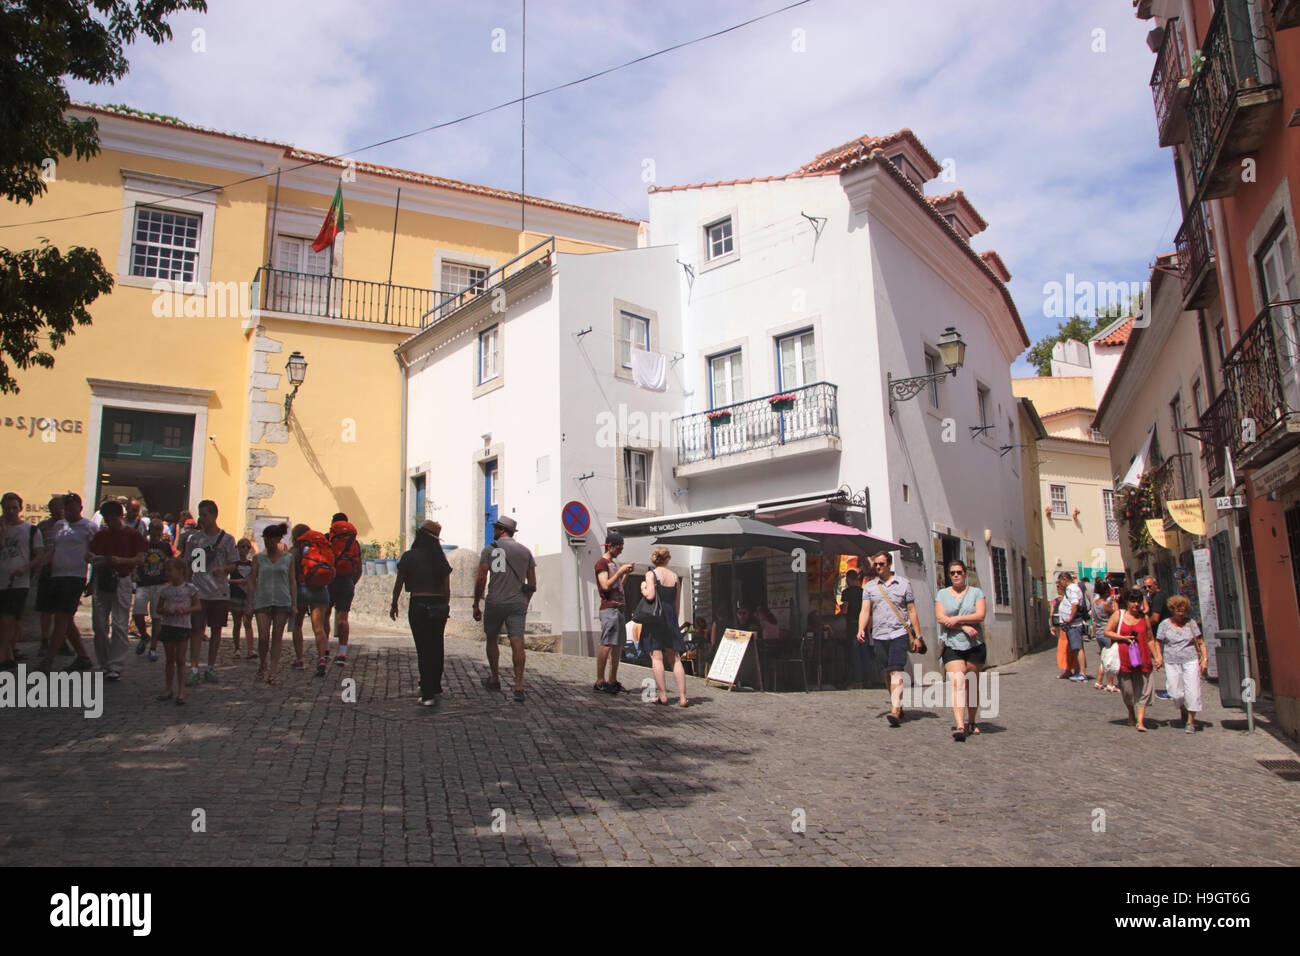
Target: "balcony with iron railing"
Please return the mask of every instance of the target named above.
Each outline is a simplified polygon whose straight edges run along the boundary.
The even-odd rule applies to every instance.
[[[823,382],[745,401],[675,419],[678,465],[675,473],[677,477],[688,477],[724,468],[795,455],[838,450],[840,446],[838,427],[837,386]],[[780,395],[792,396],[786,401],[773,403]]]
[[[253,286],[253,305],[261,310],[300,316],[396,326],[419,329],[423,315],[449,293],[386,283],[260,267],[255,274]]]
[[[1187,211],[1182,225],[1175,238],[1175,243],[1182,290],[1184,311],[1204,307],[1217,295],[1218,283],[1212,222],[1205,205],[1201,203],[1193,203]]]
[[[1287,29],[1300,26],[1300,0],[1272,0],[1272,14],[1273,26],[1275,31]]]
[[[1168,147],[1185,141],[1187,134],[1187,119],[1186,106],[1190,91],[1190,67],[1180,19],[1175,18],[1163,26],[1164,34],[1150,81],[1157,120],[1158,143],[1162,147]]]
[[[554,258],[556,249],[556,236],[550,236],[526,250],[473,283],[464,290],[454,293],[436,293],[434,304],[422,317],[422,325],[426,327],[440,322],[473,303],[485,294],[497,295],[497,288],[526,270],[539,270],[548,267]]]
[[[1213,13],[1199,57],[1194,55],[1191,62],[1193,74],[1188,100],[1188,133],[1197,201],[1231,195],[1242,183],[1239,158],[1256,150],[1266,134],[1272,114],[1280,105],[1281,97],[1271,37],[1264,27],[1253,24],[1249,0],[1221,0]]]
[[[1236,465],[1260,467],[1300,442],[1300,342],[1296,342],[1300,321],[1300,299],[1273,303],[1262,310],[1224,359],[1225,388],[1201,417],[1199,432],[1211,484],[1223,476],[1223,448],[1231,447]]]

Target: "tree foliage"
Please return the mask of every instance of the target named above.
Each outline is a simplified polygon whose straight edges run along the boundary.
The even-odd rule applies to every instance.
[[[1073,339],[1084,343],[1121,316],[1140,314],[1143,307],[1143,297],[1140,293],[1133,297],[1126,307],[1115,304],[1097,310],[1093,318],[1074,316],[1059,324],[1055,333],[1041,339],[1032,346],[1027,354],[1027,362],[1036,367],[1039,376],[1050,376],[1053,347],[1058,343]]]
[[[64,83],[68,77],[99,85],[121,79],[129,70],[124,48],[140,35],[160,44],[173,36],[166,19],[180,10],[207,11],[203,0],[0,0],[0,197],[10,202],[31,204],[47,192],[46,161],[69,157],[85,160],[100,151],[96,120],[64,116],[71,102]],[[40,248],[14,252],[0,247],[0,394],[20,391],[9,368],[52,367],[54,356],[40,348],[44,329],[50,351],[60,347],[76,326],[90,323],[89,304],[112,288],[112,279],[96,252],[76,245],[65,255],[47,243]]]

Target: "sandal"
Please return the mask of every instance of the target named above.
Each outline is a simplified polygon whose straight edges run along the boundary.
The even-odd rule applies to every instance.
[[[513,690],[513,698],[514,702],[520,703],[524,703],[525,697],[523,690]]]
[[[1094,689],[1104,689],[1104,685],[1099,681],[1094,684]]]
[[[676,706],[682,708],[686,708],[690,706],[689,700],[683,700],[678,702]]]
[[[967,736],[978,735],[982,733],[976,724],[972,722],[965,725],[965,731]]]
[[[885,716],[891,727],[896,728],[901,725],[901,714],[896,714],[891,712]]]
[[[669,702],[667,699],[661,700],[657,698],[652,702],[656,705],[661,706],[668,706]]]
[[[482,679],[482,685],[488,689],[500,689],[501,687],[500,680],[489,677]]]
[[[951,729],[952,739],[956,742],[964,742],[966,738],[966,730],[962,727],[955,726]]]

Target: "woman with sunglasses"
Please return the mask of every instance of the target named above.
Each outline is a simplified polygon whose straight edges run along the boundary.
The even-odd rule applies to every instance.
[[[986,613],[986,602],[983,591],[967,584],[967,568],[961,560],[953,560],[946,565],[950,586],[939,591],[936,596],[935,613],[939,629],[939,639],[943,647],[941,659],[950,684],[954,717],[953,741],[962,742],[968,735],[980,733],[975,721],[978,708],[977,689],[977,675],[986,662],[986,648],[982,636],[982,626]]]
[[[1151,705],[1153,688],[1152,670],[1163,666],[1161,651],[1155,639],[1145,612],[1145,599],[1141,590],[1134,588],[1122,595],[1122,608],[1114,613],[1105,630],[1105,636],[1119,644],[1121,668],[1119,676],[1122,696],[1129,713],[1128,724],[1141,732],[1147,731],[1145,724],[1145,710]]]

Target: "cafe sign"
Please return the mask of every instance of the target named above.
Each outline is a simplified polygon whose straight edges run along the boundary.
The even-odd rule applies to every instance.
[[[1154,543],[1163,548],[1169,549],[1169,545],[1167,541],[1162,519],[1147,519],[1146,524],[1148,532]]]
[[[1201,536],[1205,534],[1206,527],[1200,498],[1168,500],[1166,504],[1170,515],[1179,526],[1191,534]]]

